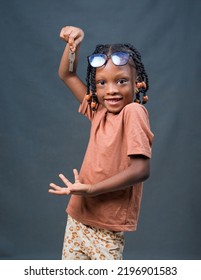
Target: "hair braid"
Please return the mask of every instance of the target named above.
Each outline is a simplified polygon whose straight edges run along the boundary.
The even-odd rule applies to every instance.
[[[91,94],[90,93],[90,78],[91,66],[92,65],[88,64],[87,71],[86,81],[87,83],[87,95]]]
[[[141,56],[137,49],[132,46],[133,45],[128,44],[124,45],[129,48],[132,52],[132,58],[134,62],[136,68],[137,76],[137,82],[141,83],[144,82],[145,84],[139,88],[137,88],[136,97],[135,102],[141,103],[140,99],[140,93],[144,94],[143,95],[143,101],[142,103],[144,104],[147,102],[148,98],[146,95],[146,93],[149,88],[149,81],[148,76],[145,70],[144,65],[141,60]]]

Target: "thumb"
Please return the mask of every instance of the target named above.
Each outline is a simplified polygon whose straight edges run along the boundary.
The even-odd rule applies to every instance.
[[[74,38],[71,36],[70,35],[68,41],[71,52],[74,52],[76,48],[76,46]]]

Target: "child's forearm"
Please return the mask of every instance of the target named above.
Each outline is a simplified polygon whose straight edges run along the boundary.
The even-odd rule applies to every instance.
[[[121,190],[143,181],[145,181],[149,176],[149,170],[150,168],[149,163],[150,159],[143,157],[135,157],[131,159],[131,163],[128,168],[114,176],[103,181],[93,185],[85,184],[81,183],[79,179],[79,175],[76,169],[73,170],[75,179],[75,184],[72,183],[62,174],[59,175],[60,179],[62,180],[66,187],[66,188],[61,187],[53,183],[50,184],[51,188],[48,192],[59,195],[67,195],[71,194],[85,196],[95,196],[106,193]]]
[[[59,68],[58,72],[59,76],[62,80],[66,80],[69,77],[76,75],[78,61],[78,57],[80,45],[79,44],[76,48],[75,55],[75,59],[73,65],[73,69],[74,70],[70,71],[70,65],[69,61],[70,49],[69,44],[67,43],[65,48],[61,59]]]
[[[138,183],[141,182],[145,181],[149,176],[149,168],[150,170],[149,163],[149,159],[141,158],[143,159],[138,159],[131,164],[128,168],[121,172],[107,179],[92,186],[90,192],[92,197],[93,196],[94,196],[105,193],[110,192],[121,190]]]
[[[82,102],[86,92],[86,86],[79,78],[76,73],[77,69],[78,61],[78,56],[79,52],[80,44],[77,45],[75,52],[75,58],[72,71],[73,72],[69,71],[70,64],[69,66],[69,56],[70,50],[68,42],[64,50],[61,60],[58,73],[59,73],[59,76],[65,84],[70,90],[80,103]]]

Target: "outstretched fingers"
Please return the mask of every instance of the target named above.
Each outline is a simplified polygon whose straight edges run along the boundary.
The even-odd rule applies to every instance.
[[[79,176],[77,169],[73,169],[74,177],[75,183],[80,183]]]
[[[78,169],[73,169],[75,183],[73,185],[63,174],[59,174],[59,178],[61,179],[65,186],[66,187],[61,187],[53,183],[50,184],[49,194],[50,193],[60,195],[68,195],[75,192],[79,192],[80,190],[80,185],[79,174],[77,170]]]
[[[60,179],[62,180],[66,187],[61,187],[53,183],[50,184],[51,189],[49,189],[49,193],[61,195],[69,195],[71,192],[71,188],[72,184],[63,174],[59,174]]]
[[[67,188],[63,188],[53,183],[50,184],[51,189],[48,190],[48,192],[53,194],[60,195],[66,195],[70,194],[70,190]]]
[[[72,185],[72,184],[63,174],[59,174],[59,177],[67,187],[71,187]]]

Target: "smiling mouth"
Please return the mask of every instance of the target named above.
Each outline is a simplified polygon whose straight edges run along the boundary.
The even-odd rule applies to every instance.
[[[105,99],[105,103],[106,102],[110,104],[115,104],[122,100],[122,98],[113,98],[109,99]]]

